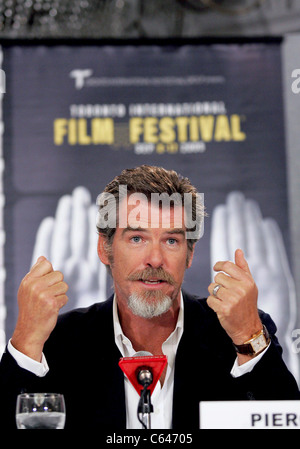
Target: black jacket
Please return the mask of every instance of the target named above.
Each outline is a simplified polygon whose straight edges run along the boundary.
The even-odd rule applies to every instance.
[[[16,397],[21,391],[34,392],[55,392],[64,394],[66,405],[66,429],[86,428],[120,430],[126,427],[124,380],[122,371],[117,364],[121,355],[115,343],[114,338],[112,312],[113,296],[104,302],[95,304],[89,308],[74,310],[60,316],[56,326],[44,348],[44,352],[50,368],[49,372],[44,378],[40,378],[18,366],[8,352],[4,353],[0,366],[1,413],[5,413],[0,422],[7,428],[15,427],[15,411]],[[191,430],[199,428],[199,401],[211,400],[241,400],[254,399],[261,400],[300,399],[299,391],[296,382],[281,358],[281,349],[275,336],[276,327],[269,316],[261,311],[261,318],[272,338],[271,346],[251,372],[238,378],[233,378],[230,374],[236,355],[230,339],[220,325],[216,315],[208,306],[205,299],[200,299],[183,292],[184,306],[184,331],[176,354],[173,405],[173,429]]]

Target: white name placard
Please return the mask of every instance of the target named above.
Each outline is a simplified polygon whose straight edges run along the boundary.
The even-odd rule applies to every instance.
[[[300,401],[261,401],[252,400],[248,401],[212,401],[200,402],[200,429],[296,429],[300,430]]]

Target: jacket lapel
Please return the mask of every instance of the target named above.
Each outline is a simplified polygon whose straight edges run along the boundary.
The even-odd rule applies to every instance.
[[[121,354],[115,343],[113,324],[113,295],[104,303],[100,303],[99,312],[99,327],[104,345],[105,349],[101,356],[99,367],[103,381],[101,387],[103,394],[106,398],[103,402],[106,406],[103,415],[104,420],[101,422],[106,422],[108,428],[115,429],[126,429],[126,423],[125,397],[124,382],[124,375],[118,364]]]

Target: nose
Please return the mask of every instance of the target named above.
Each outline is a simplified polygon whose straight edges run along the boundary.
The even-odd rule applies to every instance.
[[[145,260],[145,264],[152,267],[153,268],[158,268],[162,266],[163,264],[163,255],[161,247],[157,244],[151,244],[148,249]]]

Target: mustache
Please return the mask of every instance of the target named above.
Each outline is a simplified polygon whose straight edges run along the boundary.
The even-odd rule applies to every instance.
[[[127,279],[131,281],[146,280],[155,279],[169,283],[170,285],[174,285],[176,284],[175,280],[172,275],[167,272],[162,268],[155,269],[151,267],[149,267],[143,270],[139,271],[138,271],[129,276]]]

